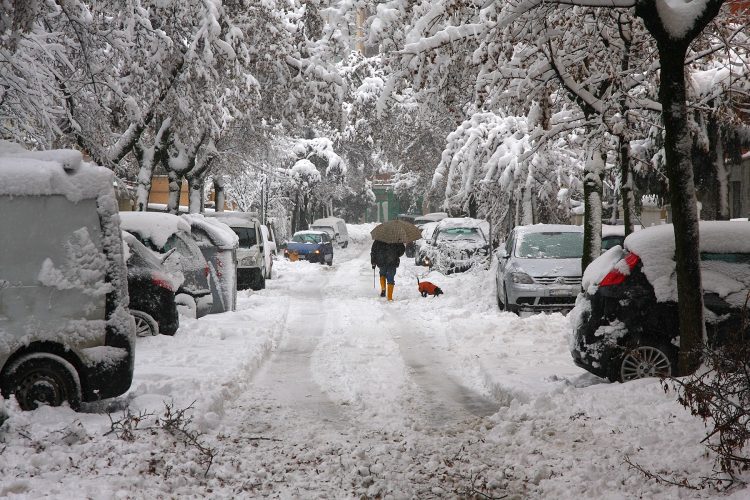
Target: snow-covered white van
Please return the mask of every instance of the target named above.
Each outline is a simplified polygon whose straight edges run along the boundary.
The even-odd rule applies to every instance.
[[[80,152],[69,150],[30,152],[15,144],[0,140],[0,387],[4,396],[14,394],[22,410],[34,409],[39,403],[57,406],[67,400],[74,409],[78,404],[121,395],[130,387],[133,369],[135,325],[128,309],[127,270],[125,266],[112,174],[109,170],[83,162]]]
[[[237,286],[238,290],[250,288],[254,290],[264,289],[267,272],[265,254],[264,238],[261,228],[261,224],[254,214],[245,212],[227,211],[223,212],[208,212],[203,215],[209,217],[215,217],[228,226],[239,236],[239,246],[237,250]]]
[[[342,248],[346,248],[349,242],[347,226],[343,219],[335,217],[329,217],[315,220],[310,226],[310,230],[323,231],[328,233],[332,240]]]

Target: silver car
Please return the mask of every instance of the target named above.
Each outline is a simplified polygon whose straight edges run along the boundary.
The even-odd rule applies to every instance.
[[[521,226],[514,228],[504,246],[498,252],[499,260],[496,277],[496,292],[498,308],[512,312],[531,311],[570,310],[574,305],[575,299],[581,288],[581,260],[583,248],[583,230],[582,226],[541,224],[526,226]]]

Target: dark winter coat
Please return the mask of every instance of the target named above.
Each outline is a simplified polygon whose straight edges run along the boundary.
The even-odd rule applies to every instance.
[[[401,243],[395,243],[391,244],[376,240],[375,240],[371,248],[371,264],[376,265],[381,268],[388,267],[398,267],[400,262],[400,258],[405,252],[405,246]]]

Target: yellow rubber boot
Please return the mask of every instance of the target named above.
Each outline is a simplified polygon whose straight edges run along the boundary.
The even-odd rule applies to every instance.
[[[388,301],[392,301],[393,299],[393,295],[394,285],[392,284],[388,284],[387,287],[387,297]]]
[[[386,277],[384,276],[380,276],[381,296],[381,297],[385,297],[386,291]]]

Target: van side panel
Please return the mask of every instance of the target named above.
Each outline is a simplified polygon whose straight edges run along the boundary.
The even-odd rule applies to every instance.
[[[0,240],[0,332],[3,340],[0,344],[0,360],[4,360],[18,345],[40,340],[56,342],[73,351],[104,344],[105,330],[106,293],[112,288],[106,281],[106,258],[101,251],[101,234],[95,200],[83,200],[74,204],[62,196],[26,196],[16,197],[0,196],[0,232],[3,236]]]

